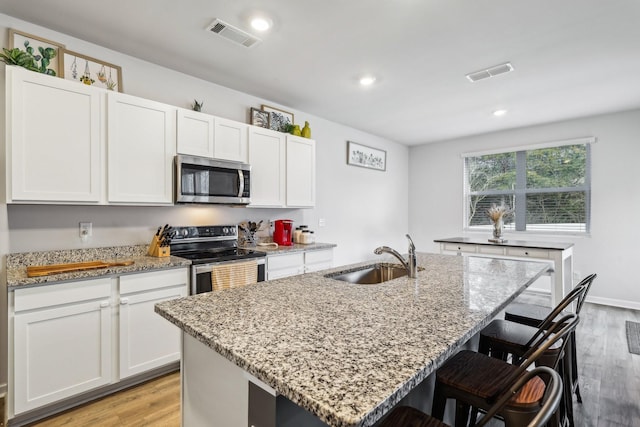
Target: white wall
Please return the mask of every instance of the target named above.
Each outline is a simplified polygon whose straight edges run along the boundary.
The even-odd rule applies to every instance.
[[[317,142],[317,201],[315,209],[255,209],[218,206],[132,207],[97,206],[0,205],[0,257],[9,252],[18,252],[147,243],[158,225],[169,223],[176,225],[195,225],[235,223],[245,220],[293,219],[296,224],[307,224],[316,231],[318,241],[336,243],[334,254],[335,264],[340,265],[375,257],[371,251],[382,243],[406,252],[404,235],[408,230],[408,147],[284,106],[295,114],[296,123],[310,122],[313,137]],[[194,99],[204,101],[203,112],[247,123],[249,108],[276,104],[146,62],[4,15],[0,14],[0,44],[8,47],[7,28],[13,28],[65,44],[68,49],[120,65],[123,71],[123,88],[126,93],[182,107],[189,108]],[[346,165],[346,146],[348,139],[387,151],[387,171],[381,172]],[[84,245],[77,236],[79,221],[93,222],[93,237]],[[0,316],[0,351],[2,366],[6,368],[6,329]],[[6,281],[1,279],[5,271],[4,265],[0,273],[0,290],[5,300],[0,299],[0,308],[6,313]],[[0,372],[0,383],[7,381],[5,369]],[[319,218],[326,219],[326,227],[318,228]],[[0,81],[4,82],[4,67],[0,66]],[[5,174],[2,160],[1,178]]]
[[[560,236],[507,233],[506,237],[543,241],[565,241],[574,243],[574,270],[582,277],[593,272],[599,275],[590,292],[590,301],[640,309],[640,290],[635,263],[639,260],[636,245],[640,240],[640,228],[635,222],[640,211],[640,170],[637,165],[640,158],[640,110],[623,112],[469,137],[411,148],[409,161],[410,181],[409,224],[417,246],[432,251],[439,250],[433,239],[463,235],[463,163],[461,153],[518,146],[594,135],[599,141],[592,145],[592,196],[590,236]],[[468,233],[468,235],[483,236],[483,233]]]

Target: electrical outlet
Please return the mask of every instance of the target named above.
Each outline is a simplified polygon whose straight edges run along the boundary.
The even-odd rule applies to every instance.
[[[324,218],[320,218],[318,221],[318,226],[321,227],[325,227],[326,225],[326,219]]]
[[[79,235],[82,240],[85,241],[90,237],[92,236],[92,223],[90,222],[80,222],[79,225]]]

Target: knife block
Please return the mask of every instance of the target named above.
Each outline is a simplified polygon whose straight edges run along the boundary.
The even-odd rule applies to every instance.
[[[158,236],[154,235],[151,243],[148,249],[148,255],[155,257],[166,257],[170,256],[170,247],[166,246],[160,246],[160,242]]]

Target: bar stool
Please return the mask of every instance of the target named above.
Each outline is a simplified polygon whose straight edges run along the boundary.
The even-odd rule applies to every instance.
[[[505,319],[514,322],[535,327],[539,327],[550,314],[552,310],[552,308],[535,304],[517,303],[512,303],[507,308],[505,312]],[[571,391],[576,394],[577,401],[582,404],[582,399],[579,388],[576,345],[576,337],[575,331],[570,335],[567,347],[568,357],[570,362],[571,372]],[[590,288],[598,274],[592,274],[585,277],[576,287],[586,287],[583,293],[576,302],[575,313],[579,315]]]
[[[534,363],[557,342],[567,342],[563,338],[576,328],[579,320],[577,315],[570,313],[548,329],[542,330],[526,352],[512,364],[483,354],[465,350],[458,353],[448,360],[444,364],[436,373],[436,381],[432,411],[435,418],[442,420],[447,398],[456,399],[456,414],[455,423],[456,427],[467,426],[470,407],[489,410],[500,394],[511,387],[525,372]],[[543,384],[540,380],[535,382],[529,381],[527,390],[534,398],[520,402],[511,401],[497,413],[504,418],[506,427],[526,425],[534,418],[539,406],[535,397]]]
[[[562,314],[567,314],[563,311],[575,301],[584,300],[584,295],[588,289],[589,282],[581,282],[550,312],[537,328],[506,320],[496,319],[481,331],[479,343],[479,352],[506,360],[507,356],[520,357],[528,350],[530,345],[535,341],[542,331],[557,323],[555,319]],[[571,361],[569,357],[564,357],[563,349],[571,340],[567,339],[560,345],[553,346],[544,354],[539,359],[536,364],[558,369],[562,375],[565,386],[565,391],[562,404],[563,418],[567,420],[570,426],[574,425],[573,418],[571,367]],[[575,334],[574,330],[568,338]]]
[[[485,425],[508,404],[513,401],[522,398],[522,394],[529,382],[541,376],[547,376],[549,379],[541,398],[537,403],[539,407],[536,415],[526,427],[539,427],[545,425],[556,411],[560,401],[562,390],[562,382],[560,376],[553,370],[547,367],[539,367],[525,373],[515,383],[498,398],[496,402],[474,426],[481,427]],[[402,406],[394,409],[378,427],[448,427],[446,424],[414,408],[406,406]]]

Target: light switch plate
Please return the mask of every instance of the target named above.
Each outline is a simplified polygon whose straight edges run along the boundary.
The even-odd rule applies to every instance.
[[[92,223],[90,222],[80,222],[79,225],[79,235],[82,240],[86,240],[88,238],[92,236]]]

